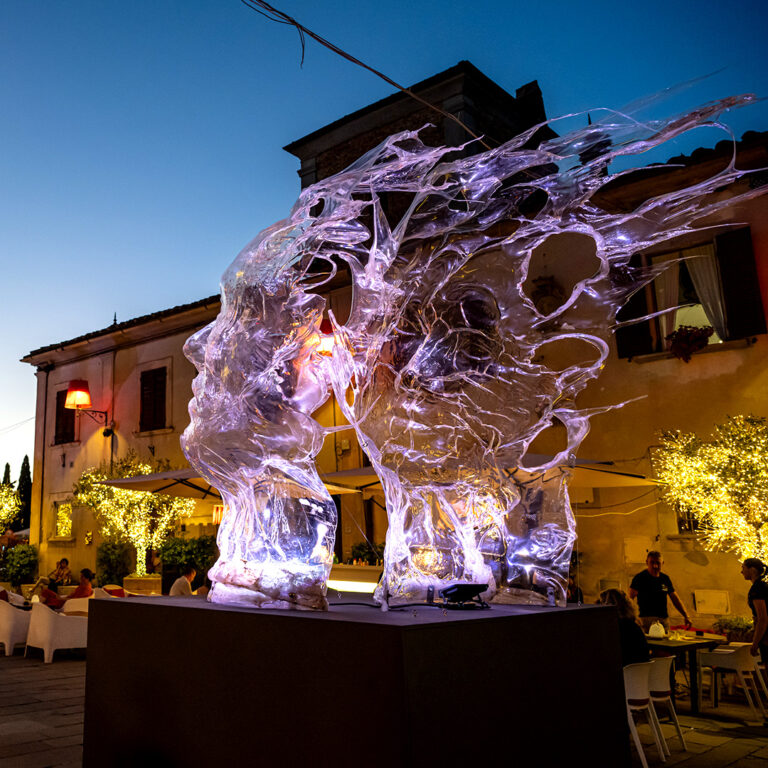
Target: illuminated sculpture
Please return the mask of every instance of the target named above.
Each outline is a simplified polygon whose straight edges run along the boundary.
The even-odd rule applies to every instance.
[[[222,278],[222,309],[216,320],[188,339],[184,352],[200,371],[193,383],[194,398],[190,403],[191,422],[181,441],[187,457],[221,493],[227,507],[217,535],[220,557],[209,573],[213,584],[209,600],[272,607],[326,608],[326,583],[331,567],[336,521],[336,507],[317,473],[314,460],[323,443],[324,431],[310,414],[329,397],[329,385],[317,351],[324,300],[307,292],[306,269],[312,259],[301,260],[302,227],[286,220],[265,231],[241,252]]]
[[[183,444],[191,463],[222,492],[229,508],[219,532],[221,559],[211,571],[213,600],[322,608],[336,512],[313,467],[324,431],[310,416],[331,387],[381,481],[386,497],[389,526],[378,601],[392,604],[424,600],[432,589],[467,581],[489,585],[485,597],[514,602],[563,602],[574,527],[562,465],[571,463],[596,411],[578,410],[574,397],[598,374],[608,354],[616,312],[629,295],[659,272],[630,268],[630,255],[695,228],[694,221],[735,201],[707,199],[707,194],[743,175],[731,166],[697,185],[648,200],[632,213],[608,213],[592,200],[610,179],[606,167],[617,156],[638,154],[715,117],[724,109],[748,103],[752,97],[734,97],[666,122],[641,122],[611,111],[600,122],[529,148],[540,125],[495,149],[466,158],[454,148],[425,148],[414,131],[394,135],[342,172],[303,191],[289,219],[272,226],[243,251],[222,280],[222,311],[215,322],[188,341],[187,354],[199,369]],[[353,288],[352,311],[342,327],[332,316],[335,342],[332,357],[316,353],[324,302],[316,293],[341,265],[349,269]],[[555,457],[525,457],[536,435],[555,425],[565,436]]]

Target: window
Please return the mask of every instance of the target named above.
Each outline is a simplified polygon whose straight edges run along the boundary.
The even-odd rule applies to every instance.
[[[67,389],[56,392],[56,404],[55,427],[54,444],[70,443],[75,441],[75,410],[65,408]]]
[[[55,537],[72,537],[72,507],[70,503],[62,502],[64,503],[54,502],[55,524]]]
[[[616,337],[619,357],[628,357],[665,351],[670,346],[665,337],[681,326],[710,326],[715,330],[708,343],[744,338],[767,332],[754,259],[749,227],[731,230],[702,245],[653,257],[638,254],[633,257],[632,266],[640,269],[649,268],[669,260],[671,266],[633,296],[619,314],[618,319],[623,321],[668,309],[672,310],[648,321],[628,326],[617,331]]]
[[[678,533],[682,534],[695,533],[699,530],[699,521],[690,508],[684,507],[677,505],[676,510]]]
[[[651,263],[655,266],[668,265],[652,284],[656,310],[671,310],[655,319],[658,325],[658,341],[662,349],[669,349],[668,336],[682,326],[713,327],[713,332],[707,343],[720,343],[726,334],[724,304],[717,263],[713,244],[709,243],[698,247],[673,252],[652,258]]]
[[[167,371],[165,367],[142,371],[140,375],[140,408],[139,431],[142,432],[166,428],[166,395]]]

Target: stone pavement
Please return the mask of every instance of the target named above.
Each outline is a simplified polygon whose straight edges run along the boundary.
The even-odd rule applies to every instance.
[[[0,768],[80,768],[82,759],[85,665],[82,651],[57,651],[52,664],[44,665],[41,652],[33,649],[29,658],[23,658],[19,649],[13,657],[0,656]],[[688,748],[687,752],[682,751],[674,728],[665,721],[662,726],[672,754],[664,764],[659,761],[647,725],[639,726],[649,766],[683,766],[687,768],[768,768],[768,729],[753,720],[746,705],[733,698],[715,710],[706,707],[702,716],[690,717],[685,699],[679,702],[678,710]],[[633,766],[641,765],[633,747]],[[594,768],[613,768],[607,765]],[[539,768],[551,768],[542,764]]]
[[[745,706],[723,707],[728,713],[706,708],[700,716],[694,717],[684,714],[678,714],[688,752],[682,750],[678,736],[673,726],[662,721],[662,728],[671,754],[665,763],[661,763],[647,726],[641,725],[639,729],[649,766],[683,766],[687,768],[766,768],[768,764],[768,729],[755,721],[749,722],[734,718],[732,713],[736,710],[743,710],[742,714],[750,718],[749,709]],[[633,766],[641,766],[633,747]],[[664,719],[662,709],[659,714]]]
[[[31,649],[29,658],[24,659],[19,649],[12,657],[0,656],[0,768],[80,768],[82,761],[82,743],[85,683],[85,664],[83,652],[57,651],[52,664],[43,664],[42,651]]]

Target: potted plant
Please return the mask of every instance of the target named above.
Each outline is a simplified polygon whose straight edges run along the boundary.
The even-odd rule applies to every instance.
[[[685,362],[689,362],[693,354],[703,349],[708,345],[710,336],[714,333],[714,329],[710,326],[699,327],[682,325],[664,338],[670,343],[669,349],[672,354]]]
[[[714,621],[712,627],[714,632],[725,635],[728,642],[751,642],[753,633],[753,621],[751,617],[738,616],[732,615],[726,615],[720,617]]]
[[[36,548],[33,545],[25,544],[15,546],[7,555],[6,562],[6,572],[9,580],[14,587],[20,588],[22,584],[30,584],[34,582],[36,572],[38,565],[38,557]]]

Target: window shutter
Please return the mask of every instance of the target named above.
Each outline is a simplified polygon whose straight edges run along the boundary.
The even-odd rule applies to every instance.
[[[650,322],[643,322],[617,329],[615,334],[618,356],[622,358],[629,358],[654,352],[654,340],[652,335]],[[646,288],[640,288],[626,303],[617,315],[617,321],[622,321],[647,315],[653,310],[649,309],[648,294]],[[642,262],[640,254],[634,254],[630,261],[630,266],[638,269],[642,267]]]
[[[55,427],[54,443],[59,444],[63,443],[74,442],[75,438],[75,410],[65,408],[67,390],[62,390],[56,393],[56,404]]]
[[[140,410],[139,431],[148,431],[166,428],[166,388],[167,372],[166,367],[141,371],[140,382]]]
[[[750,228],[746,227],[729,231],[714,238],[726,316],[727,340],[738,339],[766,333],[766,324],[753,251]]]

